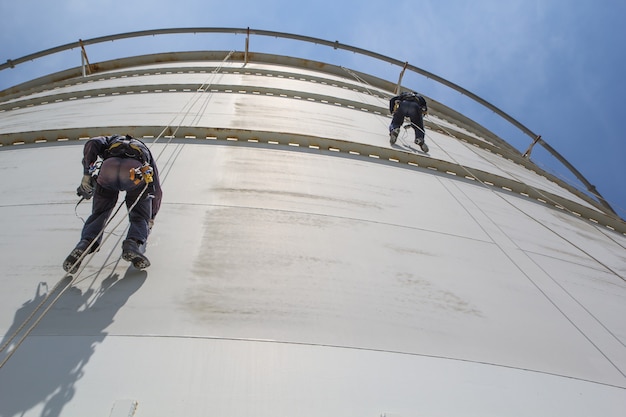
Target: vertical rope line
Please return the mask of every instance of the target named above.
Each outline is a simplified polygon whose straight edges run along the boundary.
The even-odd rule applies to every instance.
[[[124,218],[119,219],[109,232],[105,233],[106,229],[113,221],[126,201],[122,201],[114,212],[109,218],[100,232],[90,243],[88,247],[75,262],[70,268],[70,271],[90,255],[86,262],[82,264],[80,268],[76,273],[66,272],[62,278],[57,282],[53,288],[35,308],[33,311],[7,339],[0,348],[0,353],[6,350],[9,345],[17,336],[33,319],[43,306],[60,286],[64,279],[71,276],[71,281],[65,286],[42,312],[37,317],[31,325],[17,341],[13,348],[0,363],[0,370],[18,349],[18,348],[45,316],[65,292],[74,283],[91,260],[95,254],[95,252],[90,253],[90,250],[98,239],[103,236],[102,243],[105,243],[116,229],[120,226]],[[150,147],[154,145],[181,114],[183,114],[170,139],[155,159],[156,161],[160,157],[168,146],[185,119],[188,115],[193,107],[201,97],[201,93],[205,92],[212,83],[207,83],[211,77],[215,77],[219,72],[226,61],[230,58],[234,51],[231,51],[224,59],[219,67],[214,70],[211,74],[196,91],[196,93],[172,119],[172,121],[162,130],[154,141],[150,145]],[[147,182],[142,191],[127,210],[128,215],[141,199],[147,190],[148,184]],[[209,98],[211,97],[207,97],[202,108],[204,112]]]

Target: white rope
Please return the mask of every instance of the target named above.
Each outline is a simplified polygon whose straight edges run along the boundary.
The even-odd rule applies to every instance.
[[[522,210],[522,209],[506,199],[501,193],[497,193],[494,189],[482,181],[469,169],[457,161],[453,156],[440,146],[437,145],[440,150],[447,155],[448,158],[459,166],[472,178],[496,196],[533,221],[537,223],[585,254],[617,277],[626,280],[615,271],[607,265],[557,232],[553,229]],[[558,311],[570,322],[573,327],[577,329],[602,356],[622,375],[626,375],[608,356],[605,352],[590,339],[585,333],[558,305],[532,278],[513,259],[509,257],[511,261],[520,271],[554,307]],[[622,341],[580,302],[558,282],[549,274],[545,274],[570,297],[575,302],[582,308],[610,335],[624,347],[626,344]],[[490,163],[492,163],[463,141],[459,141],[464,146],[482,159]],[[454,138],[454,135],[438,123],[429,117],[429,121],[447,133],[450,137]],[[557,203],[544,194],[538,189],[529,185],[529,187],[549,201],[555,204]],[[436,144],[424,128],[424,137],[429,139],[432,143]],[[513,174],[509,172],[512,177],[519,182],[523,182]],[[496,224],[496,226],[505,234],[507,233]],[[602,234],[605,235],[599,228],[595,228]],[[565,208],[568,211],[573,214],[569,209]],[[482,211],[480,207],[476,207]],[[413,126],[418,127],[411,123]]]
[[[112,233],[104,234],[105,229],[115,217],[125,202],[126,201],[122,201],[114,213],[107,221],[102,229],[85,250],[53,288],[39,304],[34,310],[10,336],[0,348],[0,353],[6,349],[19,333],[33,318],[38,310],[43,306],[58,287],[67,277],[71,278],[70,282],[66,285],[52,301],[35,320],[27,330],[18,340],[11,351],[5,357],[0,364],[0,370],[18,348],[64,293],[77,279],[96,253],[90,251],[100,237],[105,235],[101,243],[105,243]],[[141,192],[134,202],[128,209],[129,214],[146,191],[149,184],[147,182]],[[74,273],[71,273],[75,266],[83,261],[90,253],[89,259]],[[115,230],[125,219],[121,218],[118,222],[111,230]]]
[[[410,124],[424,133],[424,137],[429,139],[430,142],[434,144],[452,161],[463,169],[468,175],[486,188],[495,193],[495,190],[483,182],[466,167],[458,162],[453,156],[440,146],[433,139],[427,132],[426,129],[421,129],[412,122]],[[574,244],[573,243],[549,228],[548,228],[558,236],[571,244],[589,256],[616,276],[626,281],[626,278],[620,276],[617,272]],[[563,206],[555,201],[539,189],[529,185],[529,187],[542,196],[545,200],[561,207]],[[429,116],[427,116],[430,123],[436,125],[450,137],[454,138],[455,136],[443,126],[435,121]],[[473,153],[490,164],[496,166],[493,163],[477,152],[470,146],[461,141],[458,141]],[[345,67],[341,67],[359,82],[365,85],[369,86],[369,84],[355,73]],[[624,246],[601,230],[596,228],[602,234],[623,248]],[[406,145],[404,138],[408,135],[404,132],[397,138]],[[507,171],[516,181],[523,182],[512,173]],[[575,215],[572,211],[565,207],[562,207],[571,214]],[[373,95],[370,89],[366,88],[367,94]],[[496,193],[500,198],[504,198],[498,193]],[[508,204],[513,205],[513,204],[504,199]],[[520,210],[518,206],[513,206],[518,210]]]
[[[469,170],[464,166],[460,164],[448,153],[440,147],[442,151],[479,183],[493,194],[517,211],[548,230],[552,233],[587,255],[588,257],[604,267],[608,271],[623,280],[626,280],[610,267],[542,222],[525,212],[519,207],[508,200],[502,195],[486,184],[478,178]],[[570,322],[572,326],[578,330],[589,342],[618,372],[624,376],[626,375],[608,356],[605,352],[590,339],[585,333],[558,305],[551,297],[548,293],[543,290],[540,285],[533,280],[511,257],[508,258],[512,261],[520,271],[554,307],[558,311]],[[610,335],[621,345],[626,347],[626,344],[622,341],[593,314],[556,280],[551,275],[547,273],[545,274],[570,297],[575,302],[582,308]],[[549,201],[556,203],[538,189],[529,185],[530,188],[544,197]],[[478,156],[488,162],[483,156],[478,153],[468,145],[460,141],[464,146]],[[428,120],[447,133],[451,137],[455,137],[442,126],[432,120]],[[503,234],[507,233],[496,224],[496,226]],[[514,179],[521,182],[515,175],[509,172]],[[516,243],[517,249],[521,249]],[[483,211],[478,205],[479,210]],[[543,270],[538,264],[537,266]]]
[[[507,200],[501,193],[496,193],[494,189],[482,181],[471,172],[468,168],[461,164],[440,146],[439,147],[452,161],[458,165],[465,171],[475,180],[493,193],[512,207],[526,216],[537,222],[547,229],[585,254],[617,277],[625,281],[626,278],[621,276],[620,274],[585,250],[557,232],[523,211],[520,207]],[[574,216],[574,212],[563,206],[534,186],[529,185],[527,186],[546,200],[562,208]],[[488,163],[495,166],[494,164],[463,141],[458,141],[473,153]],[[451,137],[455,137],[447,130],[443,126],[432,120],[429,117],[429,121],[437,126],[445,132]],[[519,179],[513,172],[506,171],[512,178],[523,184],[523,180]]]
[[[165,133],[169,129],[173,126],[176,119],[180,117],[180,121],[176,125],[167,144],[168,146],[195,105],[212,84],[209,80],[214,79],[223,67],[226,61],[230,59],[234,51],[230,51],[219,66],[210,74],[209,74],[204,82],[196,90],[196,91],[184,105],[178,113],[174,115],[170,122],[164,127],[155,140],[151,143],[150,147],[154,145]],[[196,118],[205,111],[206,107],[206,104],[201,108],[202,112],[198,112],[192,123],[196,122]],[[209,101],[213,94],[205,95],[205,104]],[[165,150],[164,147],[155,159],[158,160],[161,155]]]
[[[31,313],[5,341],[0,348],[0,353],[6,350],[19,333],[31,322],[37,313],[66,278],[72,277],[68,283],[32,323],[7,354],[0,363],[0,370],[18,349],[18,348],[65,292],[76,281],[95,255],[91,250],[98,240],[102,237],[101,245],[105,243],[126,218],[120,218],[108,233],[104,232],[118,214],[125,201],[122,201],[111,215],[99,233],[80,256],[52,289],[35,308]],[[167,147],[186,118],[203,93],[207,91],[211,84],[206,82],[211,78],[215,78],[234,51],[231,51],[198,89],[192,97],[162,130],[149,147],[153,146],[173,124],[177,117],[183,114],[168,142],[154,160],[158,160]],[[147,190],[149,184],[147,182],[138,196],[128,209],[126,214],[130,214]],[[209,94],[201,107],[201,114],[205,111],[211,97]],[[75,266],[82,263],[75,273],[71,272]]]

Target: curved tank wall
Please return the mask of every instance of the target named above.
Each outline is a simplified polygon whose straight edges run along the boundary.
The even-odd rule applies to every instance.
[[[0,193],[1,329],[0,416],[333,415],[387,416],[482,415],[533,416],[541,415],[618,416],[626,409],[626,329],[621,318],[626,314],[626,239],[622,223],[562,183],[554,181],[480,127],[472,126],[437,102],[427,120],[428,155],[418,149],[404,129],[396,145],[388,144],[387,90],[332,71],[273,56],[274,62],[194,61],[127,65],[86,77],[32,86],[1,101]],[[147,246],[152,267],[140,272],[119,257],[126,226],[125,213],[115,217],[100,250],[74,276],[65,276],[60,264],[75,244],[91,206],[75,197],[85,137],[125,132],[144,138],[157,158],[164,189],[163,204]]]

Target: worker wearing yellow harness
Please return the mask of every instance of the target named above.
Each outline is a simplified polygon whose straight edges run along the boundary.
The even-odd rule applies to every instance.
[[[82,255],[88,249],[90,253],[97,249],[102,239],[102,232],[117,202],[119,191],[126,191],[125,202],[129,210],[129,221],[130,225],[126,238],[122,244],[122,257],[139,269],[144,269],[151,264],[140,248],[147,240],[150,229],[159,210],[162,196],[157,167],[150,151],[143,142],[130,136],[113,135],[95,137],[88,140],[84,145],[82,162],[83,170],[83,178],[76,194],[86,199],[93,197],[92,212],[83,227],[80,241],[63,263],[63,268],[67,271],[73,273],[78,269]]]

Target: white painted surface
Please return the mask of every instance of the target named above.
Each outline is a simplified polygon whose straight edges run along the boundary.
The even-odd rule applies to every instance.
[[[229,71],[241,71],[241,73],[162,73],[158,75],[141,75],[123,77],[119,70],[87,77],[88,82],[68,83],[43,93],[32,93],[32,98],[50,97],[45,101],[37,100],[35,105],[11,110],[10,117],[0,118],[0,134],[6,133],[85,128],[95,126],[107,126],[110,134],[117,133],[114,126],[130,126],[183,127],[178,135],[185,135],[185,126],[268,132],[281,132],[335,139],[389,148],[388,135],[388,98],[392,95],[368,86],[359,86],[356,81],[299,69],[302,80],[294,76],[294,70],[286,67],[250,64],[246,67],[234,63],[228,66]],[[533,187],[560,195],[589,207],[588,203],[541,176],[500,157],[437,132],[428,130],[426,138],[430,148],[430,157],[463,165],[527,183]],[[395,149],[416,153],[419,148],[413,144],[414,135],[412,129],[402,130]],[[429,120],[451,132],[466,132],[430,115]],[[181,85],[201,85],[208,92],[181,91]],[[378,114],[360,110],[357,103],[363,103],[378,108]],[[140,86],[140,90],[129,94],[126,90],[133,86]],[[332,98],[348,101],[340,105],[333,104]],[[266,75],[270,69],[272,74],[283,74],[283,78]],[[70,92],[75,93],[61,98],[56,97]],[[212,62],[212,69],[223,63]],[[151,69],[148,65],[133,70]],[[318,81],[324,77],[326,85]],[[323,104],[323,98],[331,101]],[[179,89],[169,93],[170,88]]]
[[[257,416],[295,415],[500,416],[622,416],[626,406],[626,282],[626,237],[569,214],[462,178],[360,156],[286,146],[220,141],[173,141],[162,138],[152,148],[159,162],[165,196],[146,253],[153,265],[141,273],[120,258],[126,223],[123,213],[115,219],[104,244],[0,370],[0,416],[108,416],[137,401],[136,416],[206,415]],[[60,264],[77,241],[90,203],[78,205],[74,191],[81,178],[82,142],[75,142],[0,148],[0,266],[0,331],[6,342],[57,283],[67,284]],[[292,99],[216,94],[201,122],[234,128],[288,131],[386,145],[386,117]],[[32,129],[135,122],[156,125],[172,117],[162,109],[183,103],[185,93],[166,95],[150,95],[71,102],[13,112],[0,120],[3,129],[15,129],[32,119]],[[453,155],[465,164],[544,182],[523,169],[442,137],[442,151],[432,146],[431,157]]]
[[[67,415],[79,415],[86,410],[109,409],[118,398],[137,399],[137,415],[206,414],[377,414],[395,411],[400,415],[475,414],[537,415],[538,409],[562,415],[586,415],[601,408],[603,415],[619,415],[626,402],[624,328],[618,317],[625,315],[625,283],[539,222],[529,220],[521,230],[514,226],[529,212],[542,221],[557,221],[553,211],[512,198],[519,209],[510,208],[499,196],[480,187],[415,170],[343,157],[232,145],[156,145],[153,150],[176,164],[163,166],[165,199],[147,250],[153,266],[146,272],[133,272],[120,257],[121,226],[0,372],[4,405],[36,382],[37,389],[17,408],[50,406],[58,402]],[[77,240],[82,223],[74,214],[73,187],[82,146],[76,145],[1,151],[0,162],[16,181],[3,183],[2,228],[3,301],[0,316],[6,334],[25,317],[14,312],[28,311],[40,281],[51,288],[63,275],[59,264]],[[55,185],[44,175],[39,195],[29,169],[34,163],[59,180]],[[573,225],[595,237],[601,248],[612,245],[603,234],[579,220]],[[552,241],[559,247],[536,249],[528,243]],[[75,390],[74,398],[66,403],[53,395],[60,391],[64,395]],[[86,217],[89,205],[79,205],[78,214]],[[578,267],[571,267],[569,251],[578,258]],[[511,406],[521,397],[526,397],[525,407]]]

